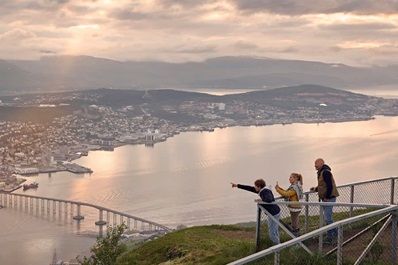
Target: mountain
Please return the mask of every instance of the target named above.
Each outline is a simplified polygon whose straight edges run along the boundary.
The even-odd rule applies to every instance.
[[[282,60],[266,58],[242,57],[219,57],[199,62],[190,62],[182,63],[121,61],[85,56],[52,56],[42,58],[36,61],[5,61],[0,60],[0,91],[42,92],[49,91],[78,90],[100,88],[138,89],[161,88],[250,88],[258,89],[307,84],[313,84],[344,88],[357,88],[387,85],[398,85],[398,66],[374,67],[353,67],[347,65],[295,60]]]

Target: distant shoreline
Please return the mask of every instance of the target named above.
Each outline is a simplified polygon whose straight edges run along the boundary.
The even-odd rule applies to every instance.
[[[351,122],[360,121],[369,121],[375,119],[378,117],[396,117],[396,115],[378,115],[367,118],[349,119],[326,119],[315,121],[314,120],[308,121],[288,121],[280,123],[262,123],[258,124],[248,123],[241,123],[233,124],[225,126],[196,126],[196,129],[186,130],[170,133],[164,138],[152,141],[138,140],[130,142],[118,142],[112,146],[108,146],[104,147],[98,146],[92,147],[87,149],[87,151],[112,151],[116,148],[128,145],[140,145],[153,146],[158,143],[166,141],[170,138],[181,133],[188,132],[212,132],[216,129],[230,128],[237,127],[260,127],[267,126],[278,125],[307,124],[337,123]],[[93,170],[72,162],[72,165],[76,166],[76,170],[68,170],[65,166],[50,167],[38,168],[37,174],[27,173],[23,174],[17,173],[24,176],[29,176],[41,174],[62,172],[64,171],[68,171],[75,174],[84,174],[88,173],[90,174],[94,172]],[[81,155],[74,154],[73,157],[67,157],[69,162],[75,161],[85,155],[79,154]]]

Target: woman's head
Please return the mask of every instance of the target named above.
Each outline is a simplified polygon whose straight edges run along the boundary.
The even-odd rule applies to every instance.
[[[297,173],[291,173],[291,174],[289,178],[290,183],[293,184],[298,183],[302,185],[303,185],[303,178],[301,174]]]
[[[267,185],[266,184],[264,180],[262,179],[257,179],[254,183],[255,188],[258,193],[262,188],[263,188]]]

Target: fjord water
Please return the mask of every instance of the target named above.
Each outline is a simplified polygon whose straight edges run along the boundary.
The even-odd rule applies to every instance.
[[[283,186],[288,186],[288,177],[291,172],[300,172],[304,177],[305,190],[317,183],[313,163],[316,157],[323,157],[331,167],[336,177],[337,185],[363,180],[397,175],[396,159],[398,155],[397,145],[398,141],[398,118],[386,117],[378,117],[374,120],[340,123],[278,125],[259,127],[238,127],[218,129],[213,132],[193,132],[183,133],[153,147],[137,146],[125,146],[118,148],[113,152],[100,151],[90,152],[89,156],[81,158],[75,162],[94,169],[94,174],[82,176],[64,173],[53,174],[50,180],[47,175],[39,176],[40,188],[34,194],[84,201],[123,211],[164,224],[175,226],[179,224],[190,225],[220,223],[233,223],[252,219],[255,209],[251,194],[231,188],[230,182],[245,183],[251,184],[256,178],[264,178],[268,185],[274,186],[277,180]]]
[[[74,162],[94,169],[94,173],[90,175],[78,175],[62,172],[50,175],[43,174],[28,180],[39,182],[39,189],[24,192],[30,194],[89,202],[125,212],[163,224],[174,227],[180,224],[191,225],[245,222],[254,220],[256,211],[254,201],[257,195],[231,188],[230,182],[245,183],[251,184],[256,178],[264,178],[268,185],[274,186],[277,180],[282,187],[288,187],[288,177],[291,172],[300,172],[304,177],[304,187],[306,191],[317,182],[313,164],[314,158],[323,157],[331,167],[338,185],[364,180],[398,175],[396,160],[398,156],[398,117],[376,117],[374,120],[336,123],[276,125],[260,127],[237,127],[217,129],[213,132],[192,132],[182,133],[152,147],[146,147],[142,145],[129,145],[116,148],[114,152],[94,151]],[[31,243],[18,245],[19,252],[29,256],[32,248],[44,248],[49,251],[47,261],[51,256],[55,245],[61,257],[70,258],[78,254],[70,244],[72,238],[66,228],[58,225],[59,235],[46,241],[40,241],[40,238],[48,238],[45,228],[41,228],[42,233],[27,232],[30,228],[34,232],[37,224],[27,218],[17,221],[17,226],[29,227],[24,235],[24,242]],[[48,226],[48,234],[54,235],[57,225]],[[2,238],[17,237],[12,233],[2,232]],[[6,246],[2,239],[0,248],[5,250]],[[12,214],[2,209],[0,215]],[[45,220],[40,220],[41,226],[46,224]],[[0,218],[1,224],[8,219]]]

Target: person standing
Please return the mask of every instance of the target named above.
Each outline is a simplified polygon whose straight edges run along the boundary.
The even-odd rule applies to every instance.
[[[287,190],[285,190],[278,185],[278,182],[275,187],[276,191],[287,201],[294,202],[288,205],[291,216],[291,225],[292,231],[295,236],[298,236],[300,231],[299,226],[299,215],[302,208],[298,201],[303,198],[303,192],[302,188],[303,180],[302,175],[297,173],[291,173],[289,180],[290,184],[291,184]]]
[[[317,158],[314,163],[316,171],[317,169],[317,174],[318,186],[311,188],[311,191],[317,191],[320,201],[325,202],[336,202],[336,199],[339,195],[331,169],[328,165],[327,166],[322,158]],[[324,219],[327,225],[333,223],[333,206],[324,206]],[[327,238],[325,243],[331,243],[337,235],[337,229],[332,229],[327,232]]]
[[[274,195],[270,189],[266,188],[266,182],[262,179],[258,179],[254,182],[254,186],[249,186],[240,184],[236,184],[231,182],[232,188],[237,188],[256,193],[260,196],[261,199],[254,200],[257,202],[265,202],[270,203],[275,202]],[[274,244],[280,244],[278,224],[280,215],[280,209],[278,205],[274,204],[266,204],[262,206],[274,217],[275,221],[268,217],[268,230],[269,236],[271,240]]]

